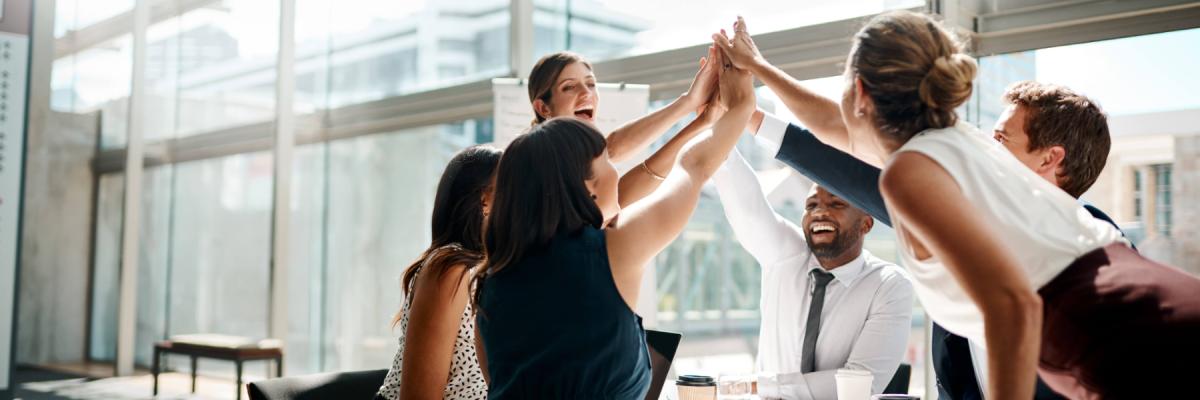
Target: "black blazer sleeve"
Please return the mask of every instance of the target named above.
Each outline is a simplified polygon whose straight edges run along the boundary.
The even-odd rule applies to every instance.
[[[891,222],[878,187],[880,173],[879,169],[818,140],[809,130],[790,124],[786,129],[778,154],[775,158],[801,173],[827,190],[869,214],[890,227]]]

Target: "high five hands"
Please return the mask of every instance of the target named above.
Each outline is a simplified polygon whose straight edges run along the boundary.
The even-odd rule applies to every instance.
[[[738,108],[748,108],[753,109],[755,105],[755,98],[753,84],[753,78],[748,69],[756,59],[761,60],[761,56],[745,29],[745,23],[739,15],[738,20],[734,25],[735,35],[732,40],[727,37],[724,30],[713,35],[714,45],[719,51],[715,51],[713,64],[718,64],[718,82],[720,104],[727,110]]]
[[[704,125],[709,126],[724,115],[726,110],[738,105],[753,107],[755,100],[753,90],[753,79],[749,70],[765,61],[748,33],[744,19],[740,15],[733,25],[734,36],[730,39],[724,29],[712,35],[714,44],[708,48],[708,55],[699,60],[700,68],[687,91],[683,96],[689,107],[695,109],[700,120],[704,121]]]
[[[738,16],[737,20],[733,23],[734,31],[734,35],[732,39],[728,38],[724,29],[712,36],[714,43],[721,51],[732,65],[737,68],[745,70],[752,70],[759,65],[767,63],[756,46],[748,32],[746,23],[742,17]]]

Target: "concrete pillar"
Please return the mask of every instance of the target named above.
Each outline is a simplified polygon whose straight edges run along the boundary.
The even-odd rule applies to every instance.
[[[1195,206],[1200,203],[1200,136],[1176,137],[1175,148],[1175,160],[1173,164],[1172,189],[1173,221],[1171,234],[1175,249],[1176,266],[1200,276],[1200,224],[1200,207]]]

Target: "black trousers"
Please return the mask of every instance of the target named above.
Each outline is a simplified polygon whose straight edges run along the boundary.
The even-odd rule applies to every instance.
[[[974,369],[968,342],[965,338],[952,334],[936,323],[933,323],[931,347],[932,358],[940,400],[979,400],[983,399]],[[1065,398],[1052,390],[1039,377],[1034,400],[1059,400]]]

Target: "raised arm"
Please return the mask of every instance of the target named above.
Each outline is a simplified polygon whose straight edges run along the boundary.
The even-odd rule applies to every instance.
[[[898,234],[917,239],[930,253],[944,264],[982,313],[988,354],[988,398],[997,400],[1028,399],[1033,396],[1040,343],[1042,316],[1041,300],[1002,241],[963,194],[954,179],[938,163],[921,153],[903,152],[896,155],[881,177],[881,188],[895,218],[903,223]],[[919,251],[917,256],[930,256]]]
[[[666,106],[638,119],[629,122],[615,130],[607,136],[607,148],[611,162],[620,163],[637,155],[679,120],[707,103],[716,85],[716,69],[707,61],[715,51],[710,49],[708,58],[701,58],[699,70],[687,92]]]
[[[720,97],[729,110],[716,122],[712,133],[703,135],[690,142],[678,160],[678,165],[655,192],[622,212],[615,225],[606,229],[608,256],[618,290],[631,309],[636,305],[644,267],[651,259],[665,248],[682,231],[693,212],[703,185],[721,164],[733,148],[754,108],[754,95],[751,77],[747,72],[728,67],[720,72]],[[725,65],[721,62],[714,65]]]
[[[730,62],[739,68],[750,71],[779,97],[790,111],[822,141],[849,154],[849,143],[847,131],[842,119],[839,105],[833,100],[823,97],[803,87],[799,82],[766,61],[755,45],[747,30],[745,21],[739,16],[734,26],[734,37],[728,46],[722,46],[725,55],[729,57]]]
[[[787,259],[809,252],[801,229],[775,212],[766,197],[756,175],[750,166],[735,148],[719,171],[714,174],[712,179],[718,191],[725,214],[739,243],[753,256],[764,269],[770,268]]]
[[[720,112],[720,107],[707,107],[703,112],[642,163],[622,175],[619,182],[618,199],[620,206],[624,208],[643,198],[658,188],[665,178],[673,169],[677,156],[684,145],[698,134],[711,126],[712,122]]]

